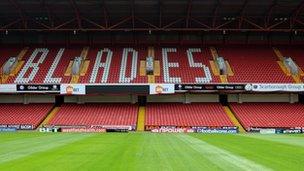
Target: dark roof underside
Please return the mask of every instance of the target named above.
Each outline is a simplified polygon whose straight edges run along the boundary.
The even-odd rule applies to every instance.
[[[295,30],[304,31],[304,0],[8,0],[6,1],[0,1],[0,31],[11,30],[34,30],[57,31],[71,30],[104,31],[129,30],[161,30],[165,31],[174,30],[187,31],[206,30],[225,30],[244,31],[248,30],[255,31],[293,31]]]

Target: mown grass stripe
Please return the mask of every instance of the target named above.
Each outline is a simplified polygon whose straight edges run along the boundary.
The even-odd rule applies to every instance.
[[[62,134],[20,133],[9,135],[11,136],[0,134],[0,144],[4,148],[14,151],[10,143],[1,140],[9,139],[20,147],[16,148],[17,154],[24,153],[25,155],[6,162],[0,163],[0,170],[26,171],[29,170],[57,171],[78,170],[139,170],[151,171],[160,170],[191,170],[195,171],[200,170],[263,170],[270,168],[276,170],[302,170],[303,164],[304,149],[303,147],[286,144],[265,140],[252,138],[244,136],[215,134],[156,134],[144,132],[145,133],[127,133],[85,134],[85,138],[65,143],[63,139],[72,139],[73,136],[80,137],[84,134]],[[58,142],[62,141],[62,144],[54,147],[39,147],[35,152],[21,151],[26,148],[34,149],[36,145],[34,141],[42,141],[46,144],[51,144],[56,141],[58,136]],[[4,154],[7,149],[0,149],[0,155]],[[19,143],[15,142],[11,137],[18,137]],[[21,137],[26,137],[23,142]],[[292,138],[294,136],[285,136]]]
[[[242,136],[252,138],[264,140],[280,143],[291,145],[300,146],[300,147],[304,147],[304,137],[300,137],[285,135],[276,135],[278,134],[272,135],[252,134],[239,134],[237,135]]]
[[[24,140],[20,139],[9,143],[7,142],[0,145],[0,164],[6,162],[24,157],[40,152],[52,149],[57,147],[66,145],[73,142],[80,140],[89,136],[89,134],[66,134],[68,135],[60,134],[62,135],[56,134],[52,134],[54,135],[40,137],[28,138]]]
[[[191,136],[201,139],[206,142],[213,145],[248,159],[273,169],[276,170],[302,170],[304,161],[303,157],[304,153],[304,148],[297,146],[280,143],[271,141],[258,139],[236,135],[207,134],[191,134]]]
[[[176,134],[176,135],[179,139],[183,141],[190,147],[194,149],[203,155],[207,157],[208,157],[209,161],[216,165],[225,170],[250,170],[254,171],[259,170],[273,170],[265,166],[261,165],[236,154],[234,154],[230,152],[210,144],[200,139],[184,134]]]

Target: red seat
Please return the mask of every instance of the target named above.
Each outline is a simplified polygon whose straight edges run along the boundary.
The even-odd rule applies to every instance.
[[[233,126],[233,124],[228,117],[220,104],[216,103],[195,103],[189,104],[169,103],[164,104],[148,104],[146,110],[146,114],[145,125],[148,126],[211,126]]]
[[[219,54],[224,57],[228,61],[234,72],[234,76],[230,76],[227,80],[231,83],[294,83],[291,77],[286,76],[277,63],[278,58],[275,55],[272,48],[266,47],[226,47],[224,48],[219,48]]]
[[[231,107],[237,117],[244,127],[248,130],[252,127],[289,127],[287,128],[296,127],[304,127],[304,105],[300,104],[278,103],[245,103],[241,104],[235,103],[231,103]]]
[[[126,104],[85,104],[81,105],[77,104],[63,104],[58,112],[55,116],[50,122],[51,125],[58,125],[58,126],[62,125],[66,126],[67,125],[81,125],[85,126],[100,125],[117,125],[132,126],[136,126],[137,118],[138,107],[136,105]]]
[[[51,109],[53,105],[54,104],[26,104],[28,105],[20,104],[0,104],[0,124],[16,124],[20,125],[21,124],[26,124],[33,125],[35,129],[43,120]]]

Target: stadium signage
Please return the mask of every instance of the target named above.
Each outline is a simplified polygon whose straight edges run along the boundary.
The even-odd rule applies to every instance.
[[[151,132],[156,133],[193,133],[194,131],[193,129],[189,128],[154,128],[156,129],[152,129]]]
[[[150,89],[149,93],[150,92],[149,94],[174,94],[175,92],[174,84],[150,84],[149,91]]]
[[[16,86],[15,84],[0,84],[0,93],[15,93],[17,91]]]
[[[238,130],[236,129],[215,129],[209,128],[207,129],[196,129],[195,132],[200,133],[219,133],[230,134],[234,134],[238,133]]]
[[[61,128],[61,132],[72,132],[87,133],[99,133],[106,132],[106,129],[100,128]]]
[[[287,130],[282,130],[282,133],[285,134],[297,134],[302,133],[302,130],[300,129],[285,129]]]
[[[16,132],[17,129],[15,128],[0,128],[0,132]]]
[[[50,85],[46,84],[38,84],[40,85],[36,84],[31,85],[25,84],[17,84],[17,92],[21,93],[23,92],[30,93],[28,92],[39,93],[46,93],[44,92],[51,93],[56,93],[60,92],[60,84],[54,84]]]
[[[106,129],[107,132],[125,132],[135,130],[135,126],[127,125],[91,125],[91,128],[99,128]]]
[[[52,127],[54,128],[41,127],[43,128],[39,128],[39,132],[59,132],[60,128]]]
[[[304,84],[251,84],[253,85],[248,86],[250,85],[246,86],[251,88],[246,89],[249,91],[260,92],[276,92],[274,91],[283,92],[304,92]]]
[[[261,129],[258,131],[262,134],[275,134],[276,133],[276,129]]]
[[[226,133],[233,134],[238,133],[238,127],[225,126],[223,127],[192,127],[192,129],[194,129],[196,133]]]
[[[85,84],[61,84],[60,89],[60,94],[73,95],[85,95],[86,93],[86,88]]]
[[[178,91],[244,91],[245,89],[245,84],[176,84],[175,86],[175,90]]]
[[[229,92],[246,92],[244,91],[253,92],[304,92],[304,84],[0,84],[0,93],[59,93],[63,95],[75,95],[98,94],[160,94],[172,94],[182,92],[199,92],[197,93],[212,92],[222,91]]]
[[[86,94],[149,94],[149,85],[147,84],[99,84],[95,85],[88,84],[90,85],[86,85]]]
[[[6,124],[8,125],[3,124],[1,126],[0,124],[0,128],[14,128],[18,130],[33,130],[33,125],[27,124],[20,124],[22,125],[18,124]]]

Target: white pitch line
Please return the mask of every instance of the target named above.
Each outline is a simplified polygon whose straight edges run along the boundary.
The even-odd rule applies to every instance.
[[[214,164],[220,167],[221,169],[226,170],[236,170],[257,171],[272,170],[272,169],[265,166],[257,163],[253,161],[247,159],[241,156],[237,155],[225,150],[210,144],[200,139],[184,134],[176,134],[177,137],[184,142],[190,147],[200,153],[207,159]]]

